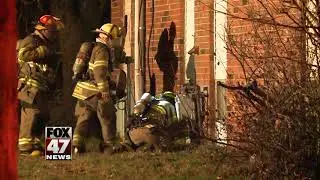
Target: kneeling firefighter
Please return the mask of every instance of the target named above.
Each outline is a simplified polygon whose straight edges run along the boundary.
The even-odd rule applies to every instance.
[[[73,80],[78,81],[76,85],[72,96],[78,99],[75,109],[75,114],[77,121],[73,137],[74,154],[85,152],[85,142],[84,140],[88,133],[88,124],[90,119],[94,117],[98,117],[101,127],[103,141],[100,144],[100,151],[111,154],[117,150],[115,142],[116,130],[116,111],[113,98],[111,94],[115,84],[111,80],[111,74],[113,70],[111,59],[113,58],[111,52],[112,40],[118,39],[121,34],[119,27],[113,24],[107,24],[103,25],[100,29],[93,31],[99,34],[95,42],[86,42],[82,44],[76,57],[75,63],[73,67],[74,75]]]
[[[161,94],[157,97],[153,97],[148,93],[144,93],[141,98],[134,107],[134,117],[131,122],[127,128],[127,135],[131,142],[134,149],[136,149],[142,146],[146,147],[148,150],[153,149],[160,150],[171,144],[170,143],[170,134],[165,130],[173,124],[176,123],[180,120],[179,111],[179,105],[176,101],[176,95],[169,91],[168,91]]]
[[[48,102],[48,97],[50,90],[55,89],[56,83],[56,73],[59,56],[57,52],[59,43],[58,38],[59,32],[64,26],[60,19],[51,15],[45,15],[40,18],[38,23],[35,27],[35,31],[20,41],[17,48],[17,55],[19,72],[18,75],[18,99],[20,100],[21,108],[21,118],[18,147],[21,153],[39,154],[42,148],[40,144],[39,136],[43,133],[44,124],[49,119]]]

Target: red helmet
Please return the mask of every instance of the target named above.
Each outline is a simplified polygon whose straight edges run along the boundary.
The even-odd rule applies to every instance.
[[[35,27],[35,29],[40,30],[48,29],[49,28],[53,28],[57,30],[60,30],[64,28],[64,26],[62,22],[61,23],[61,19],[51,15],[45,15],[41,16],[38,22],[38,23]]]

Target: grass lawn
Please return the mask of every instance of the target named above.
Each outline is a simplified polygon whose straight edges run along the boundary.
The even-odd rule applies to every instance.
[[[133,153],[125,152],[109,156],[96,152],[96,147],[91,148],[93,151],[81,156],[73,156],[73,160],[69,161],[46,161],[43,157],[32,157],[20,156],[19,161],[19,179],[93,179],[91,180],[105,179],[190,179],[221,179],[247,179],[242,176],[246,170],[243,159],[228,157],[218,148],[211,144],[207,144],[194,148],[189,148],[174,152],[150,153],[152,152],[137,152]]]

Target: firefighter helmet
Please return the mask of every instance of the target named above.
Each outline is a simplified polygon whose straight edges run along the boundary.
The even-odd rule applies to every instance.
[[[60,31],[58,30],[62,30],[64,27],[64,25],[61,20],[61,19],[51,15],[44,15],[42,16],[41,16],[36,26],[35,27],[36,31],[37,30],[54,29]]]
[[[175,104],[175,99],[176,95],[172,92],[170,91],[166,91],[162,94],[161,98],[173,104],[174,106]]]
[[[120,31],[121,31],[119,27],[116,25],[110,23],[106,23],[108,24],[105,24],[99,29],[94,30],[93,32],[100,33],[102,33],[106,35],[110,38],[113,39],[117,39],[120,35]]]

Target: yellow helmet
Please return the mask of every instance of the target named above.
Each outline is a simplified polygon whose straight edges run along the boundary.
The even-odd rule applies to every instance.
[[[116,25],[110,23],[106,23],[108,24],[105,24],[99,29],[94,30],[93,32],[101,33],[105,34],[110,37],[109,38],[113,39],[117,39],[121,35],[120,31],[121,31],[119,27]]]

